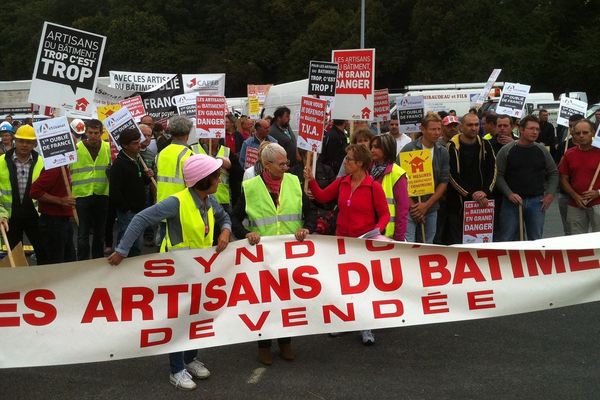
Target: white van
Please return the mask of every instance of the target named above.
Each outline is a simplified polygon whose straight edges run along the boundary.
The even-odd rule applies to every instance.
[[[265,100],[261,116],[272,116],[278,107],[285,106],[290,109],[290,126],[297,135],[299,124],[299,120],[301,97],[308,95],[308,79],[304,79],[296,81],[275,85],[270,88]]]

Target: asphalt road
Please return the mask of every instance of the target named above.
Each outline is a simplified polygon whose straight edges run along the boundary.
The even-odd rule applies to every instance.
[[[109,362],[74,365],[0,370],[0,400],[27,399],[260,399],[600,399],[600,343],[600,303],[592,303],[547,311],[481,320],[381,330],[376,332],[377,343],[369,348],[360,344],[358,333],[348,333],[336,338],[320,335],[294,338],[293,345],[298,354],[295,362],[288,362],[276,356],[272,366],[264,367],[256,361],[256,343],[249,343],[202,350],[201,357],[213,374],[209,379],[199,382],[198,389],[192,392],[177,391],[168,381],[168,360],[167,355]],[[547,218],[546,236],[557,236],[562,231],[555,204]]]

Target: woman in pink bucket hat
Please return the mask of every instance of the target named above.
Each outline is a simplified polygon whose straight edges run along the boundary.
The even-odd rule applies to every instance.
[[[230,241],[231,225],[230,217],[212,195],[217,189],[223,161],[204,155],[192,155],[185,162],[183,168],[184,180],[187,188],[140,212],[134,217],[112,255],[107,258],[110,264],[117,265],[125,258],[134,242],[144,231],[147,226],[155,225],[163,220],[167,220],[167,231],[161,247],[161,253],[181,249],[212,248],[215,226],[221,227],[216,248],[217,253],[223,251]],[[176,387],[185,390],[192,390],[197,387],[191,376],[201,379],[207,378],[211,373],[197,358],[197,350],[182,351],[169,354],[171,372],[169,381]]]

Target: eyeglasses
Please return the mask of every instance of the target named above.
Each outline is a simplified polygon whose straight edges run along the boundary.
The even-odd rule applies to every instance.
[[[278,163],[270,162],[271,164],[276,165],[281,169],[285,169],[289,168],[290,164],[290,163],[289,159],[287,162],[282,163]]]

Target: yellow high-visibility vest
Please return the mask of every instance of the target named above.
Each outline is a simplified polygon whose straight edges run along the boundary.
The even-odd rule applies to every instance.
[[[95,161],[82,141],[77,144],[77,162],[70,165],[72,184],[72,195],[76,198],[94,195],[101,195],[108,196],[109,192],[109,180],[107,175],[107,171],[111,164],[110,149],[109,143],[102,141],[98,154]]]
[[[8,214],[7,218],[10,218],[12,214],[12,202],[13,198],[12,187],[10,180],[10,175],[8,165],[5,158],[5,153],[0,156],[0,203],[7,212]],[[32,183],[37,180],[44,166],[42,157],[38,155],[35,165],[33,165],[32,178]],[[34,200],[34,206],[36,203]]]
[[[230,192],[229,179],[230,174],[225,168],[221,168],[220,180],[215,195],[215,197],[220,204],[230,204],[231,200]],[[220,146],[220,147],[215,157],[222,158],[228,158],[230,154],[230,149],[225,146]],[[193,144],[191,147],[195,154],[199,154],[208,155],[200,143]]]
[[[393,164],[392,170],[387,174],[384,177],[382,181],[382,185],[386,198],[390,214],[390,220],[386,226],[385,232],[385,236],[388,237],[393,238],[396,218],[396,208],[393,190],[394,186],[401,177],[406,174],[406,171],[397,164]]]
[[[171,143],[158,154],[157,163],[157,175],[156,179],[157,183],[157,203],[172,195],[186,189],[185,182],[183,176],[183,163],[194,153],[189,148],[181,144]]]

